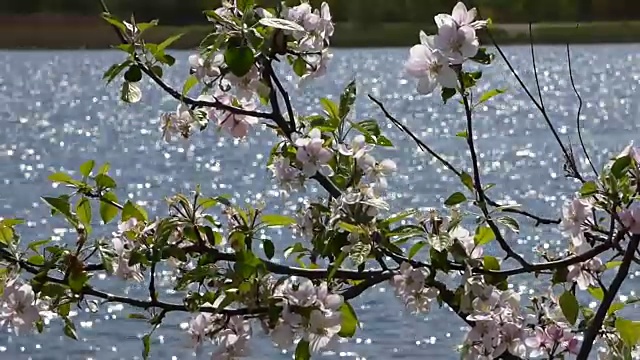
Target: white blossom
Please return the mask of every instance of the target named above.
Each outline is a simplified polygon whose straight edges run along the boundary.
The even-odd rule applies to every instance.
[[[568,266],[569,271],[566,278],[570,282],[575,282],[580,290],[585,290],[591,286],[597,286],[598,284],[596,277],[596,274],[603,271],[603,263],[597,256],[585,262]],[[583,248],[589,247],[586,243]]]
[[[434,91],[438,85],[448,88],[456,88],[457,84],[457,76],[455,72],[449,65],[448,60],[442,52],[433,49],[427,45],[423,44],[414,45],[410,50],[410,55],[405,67],[408,74],[419,79],[417,89],[420,94],[429,94]]]
[[[312,353],[317,353],[321,350],[329,345],[331,341],[341,328],[341,318],[340,313],[326,313],[319,310],[312,310],[309,319],[308,326],[303,337],[309,342],[309,348]]]
[[[392,160],[388,159],[378,162],[370,154],[364,154],[357,163],[363,171],[366,179],[374,184],[377,189],[386,189],[388,185],[386,178],[394,173],[397,168],[396,163]]]
[[[283,286],[283,295],[290,304],[295,306],[306,307],[313,305],[317,299],[315,287],[310,279],[294,276],[292,276],[286,280]]]
[[[372,150],[374,146],[367,143],[364,135],[356,135],[352,140],[350,144],[338,144],[338,150],[342,155],[349,156],[353,157],[357,161],[363,157],[367,153]]]
[[[182,103],[180,103],[175,113],[164,113],[161,117],[161,128],[163,133],[163,137],[166,142],[170,142],[175,136],[179,135],[185,138],[189,137],[197,120],[192,115],[188,106]]]
[[[206,77],[214,78],[221,75],[220,66],[224,64],[224,58],[223,54],[219,53],[213,53],[210,57],[204,58],[199,54],[193,54],[189,56],[189,63],[193,71],[194,76],[198,79],[201,80]]]
[[[231,110],[223,110],[218,117],[218,125],[223,129],[229,132],[234,138],[243,138],[247,136],[251,128],[258,123],[258,119],[252,116],[237,113]],[[245,110],[252,111],[256,109],[256,105],[253,101],[244,99],[238,99],[239,107]],[[231,96],[227,94],[224,94],[219,97],[220,102],[230,105],[232,104]]]
[[[219,346],[212,356],[212,360],[222,360],[233,359],[241,357],[245,357],[249,355],[248,343],[252,335],[252,330],[249,321],[240,316],[232,316],[229,320],[225,328],[216,335],[215,340]]]
[[[269,167],[279,185],[285,193],[302,187],[304,183],[304,177],[300,170],[292,166],[289,158],[281,157],[277,157]]]
[[[632,205],[630,208],[626,209],[618,214],[620,220],[624,226],[624,227],[629,229],[632,234],[640,235],[640,207],[636,205]]]
[[[447,14],[440,14],[435,17],[435,21],[438,28],[438,32],[433,39],[432,48],[441,51],[448,59],[453,64],[461,64],[467,59],[476,55],[479,48],[479,42],[476,36],[476,32],[474,28],[470,26],[460,26],[453,17]]]
[[[7,282],[5,286],[4,291],[0,300],[0,328],[11,327],[17,335],[24,332],[31,330],[35,324],[40,318],[40,314],[36,303],[35,294],[30,284],[21,284],[16,278]]]
[[[567,232],[571,239],[573,245],[577,247],[582,245],[584,241],[583,227],[591,212],[592,206],[585,200],[576,198],[566,203],[563,208],[562,213],[562,218],[561,227]]]
[[[451,15],[457,24],[457,25],[461,27],[465,26],[469,26],[475,29],[480,29],[486,27],[488,21],[480,20],[474,20],[477,16],[477,12],[476,7],[468,10],[464,3],[460,1],[456,5],[453,10]]]
[[[324,143],[320,129],[315,128],[310,131],[308,137],[296,139],[295,144],[298,148],[296,156],[297,160],[302,164],[302,170],[305,175],[309,177],[315,175],[317,171],[326,176],[330,176],[333,175],[333,170],[328,164],[333,157],[333,153],[331,150],[324,147]]]
[[[212,322],[212,317],[208,314],[200,313],[190,321],[189,325],[188,332],[191,337],[193,347],[199,350],[203,342],[206,339],[208,330]]]

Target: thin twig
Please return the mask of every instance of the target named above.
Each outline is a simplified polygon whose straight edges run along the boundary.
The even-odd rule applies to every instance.
[[[530,45],[531,55],[536,86],[542,111],[546,111],[545,107],[541,88],[537,68],[537,64],[535,56],[535,52],[534,45],[532,29],[532,24],[530,21],[528,25],[529,27],[529,31]]]
[[[502,235],[499,228],[492,219],[488,210],[485,194],[482,185],[478,159],[475,147],[474,140],[472,117],[473,117],[472,110],[462,76],[461,71],[458,75],[459,79],[460,93],[462,97],[465,110],[467,129],[466,139],[470,153],[473,170],[474,184],[476,192],[476,204],[481,210],[487,223],[491,229],[502,250],[510,257],[517,261],[523,268],[528,268],[529,264],[525,259],[511,248]]]
[[[447,161],[439,154],[427,145],[414,134],[411,130],[392,115],[380,101],[371,95],[368,95],[369,99],[375,103],[380,109],[388,120],[392,122],[397,127],[414,141],[421,150],[429,154],[435,158],[458,177],[462,177],[462,172],[455,168],[452,164]],[[535,225],[537,226],[541,224],[559,224],[562,219],[551,219],[545,218],[535,215],[523,210],[511,208],[507,208],[500,211],[521,215],[536,221]],[[489,205],[495,207],[500,207],[501,205],[486,196],[486,200]]]
[[[573,73],[572,63],[570,50],[570,46],[567,42],[566,46],[567,54],[567,59],[570,82],[573,90],[578,100],[578,108],[576,118],[576,123],[577,131],[579,139],[583,152],[595,175],[599,177],[598,171],[593,163],[584,143],[582,135],[582,131],[580,121],[580,117],[583,106],[583,100],[575,84]]]
[[[503,60],[504,60],[510,71],[514,76],[523,90],[524,90],[526,94],[538,109],[549,127],[556,141],[560,147],[565,158],[574,172],[577,179],[583,182],[585,181],[580,174],[574,161],[566,147],[560,138],[558,133],[550,119],[546,111],[533,95],[521,78],[493,36],[490,30],[486,28],[486,33]]]

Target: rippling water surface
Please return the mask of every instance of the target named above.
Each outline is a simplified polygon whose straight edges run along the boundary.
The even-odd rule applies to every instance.
[[[27,240],[52,237],[57,241],[73,241],[60,220],[49,217],[38,196],[57,193],[46,178],[52,171],[75,171],[83,161],[109,162],[119,186],[117,196],[144,202],[151,213],[164,214],[163,196],[192,189],[199,183],[206,194],[232,193],[236,202],[265,199],[273,211],[293,211],[304,194],[296,194],[286,201],[274,195],[274,186],[263,166],[275,139],[269,130],[260,129],[246,141],[238,142],[211,129],[187,142],[163,143],[158,130],[160,113],[175,110],[176,102],[147,82],[143,87],[143,102],[128,106],[118,100],[117,85],[105,86],[100,76],[109,65],[121,59],[121,54],[109,51],[48,51],[26,52],[0,51],[0,217],[18,216],[27,219],[29,227],[21,232]],[[444,106],[438,96],[416,97],[413,81],[404,77],[402,69],[407,49],[337,50],[329,75],[303,90],[291,88],[297,110],[304,114],[321,111],[317,99],[330,93],[335,99],[350,78],[358,79],[360,99],[356,110],[357,119],[378,118],[397,148],[378,153],[397,160],[400,175],[391,180],[389,200],[394,208],[437,206],[452,192],[460,188],[457,180],[382,119],[380,112],[363,95],[369,93],[383,99],[388,108],[428,144],[447,156],[456,166],[469,167],[464,141],[454,135],[465,128],[462,108],[454,101]],[[516,201],[544,216],[557,217],[560,205],[578,186],[563,177],[562,157],[544,121],[501,62],[484,71],[482,88],[508,88],[506,94],[479,107],[474,121],[485,182],[499,184],[493,191],[493,198]],[[573,46],[572,51],[576,85],[585,102],[582,114],[585,140],[596,162],[601,163],[638,136],[640,110],[636,92],[640,78],[640,45]],[[408,314],[387,288],[377,287],[354,302],[363,325],[356,338],[340,345],[328,358],[379,359],[458,358],[453,349],[462,337],[462,322],[443,308],[422,317]],[[75,319],[81,341],[75,342],[63,337],[60,325],[54,322],[43,336],[17,337],[9,333],[0,334],[0,359],[129,359],[141,356],[141,337],[147,329],[146,324],[125,318],[128,310],[112,304],[99,314],[78,313]],[[549,114],[563,139],[576,145],[576,97],[570,86],[564,47],[537,47],[540,80]],[[171,316],[153,338],[153,358],[166,359],[192,358],[185,332],[179,328],[188,316]],[[554,229],[534,229],[525,221],[518,243],[519,251],[531,256],[533,247],[542,243],[554,248],[563,241]],[[504,49],[530,86],[533,82],[527,47],[509,47]],[[287,359],[291,354],[282,354],[261,336],[253,343],[254,359]],[[144,287],[104,280],[96,283],[108,291],[144,297]],[[188,53],[182,52],[174,69],[168,73],[168,83],[182,84]],[[525,278],[517,284],[525,294],[537,284]],[[288,240],[279,239],[278,245],[284,247]]]

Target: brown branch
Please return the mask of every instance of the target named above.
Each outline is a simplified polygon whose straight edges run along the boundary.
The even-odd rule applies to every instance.
[[[474,185],[476,192],[476,204],[481,210],[487,223],[491,229],[502,250],[510,257],[514,259],[521,264],[523,268],[528,268],[529,264],[525,259],[511,248],[502,235],[499,228],[491,218],[487,207],[486,198],[482,185],[479,167],[479,162],[476,151],[474,141],[472,118],[472,108],[469,101],[469,95],[465,87],[462,72],[458,72],[458,77],[460,88],[460,93],[462,97],[465,110],[467,129],[466,139],[470,152],[473,169]]]
[[[617,273],[603,299],[594,317],[585,333],[583,343],[577,356],[576,360],[587,360],[602,326],[604,320],[610,307],[622,284],[627,277],[634,254],[640,242],[640,235],[633,235],[626,250],[621,264]]]

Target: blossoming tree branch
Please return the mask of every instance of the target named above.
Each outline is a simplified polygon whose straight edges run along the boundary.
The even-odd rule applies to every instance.
[[[418,138],[373,96],[383,115],[460,179],[460,191],[450,194],[442,207],[421,213],[412,209],[391,215],[385,197],[387,178],[398,170],[393,160],[375,158],[376,147],[393,147],[374,120],[355,120],[351,110],[357,95],[355,82],[348,84],[336,102],[324,98],[319,101],[322,115],[298,114],[274,67],[276,63],[285,65],[304,83],[328,72],[330,40],[335,30],[327,3],[316,9],[304,1],[293,7],[262,8],[250,0],[238,0],[204,13],[214,26],[184,70],[185,82],[177,88],[163,80],[164,71],[176,61],[166,50],[180,35],[156,44],[145,42],[144,32],[157,24],[120,20],[111,15],[103,2],[104,16],[120,37],[124,60],[105,71],[106,82],[121,81],[121,100],[134,104],[144,98],[137,84],[145,75],[177,101],[177,111],[162,115],[162,131],[166,141],[217,126],[238,140],[252,135],[255,126],[267,126],[278,140],[265,164],[284,195],[303,191],[313,181],[326,191],[319,199],[309,200],[296,218],[272,213],[262,204],[240,207],[221,194],[178,194],[167,199],[169,212],[152,216],[134,201],[119,202],[116,182],[109,174],[109,165],[88,161],[80,166],[78,178],[66,173],[50,174],[50,181],[65,185],[70,191],[57,197],[42,197],[54,216],[62,217],[77,234],[76,244],[59,244],[48,241],[25,242],[19,235],[20,218],[0,220],[0,250],[2,285],[0,324],[21,335],[61,323],[67,337],[78,337],[69,310],[82,306],[97,312],[104,303],[122,303],[143,311],[131,316],[150,324],[141,346],[145,359],[150,356],[150,338],[168,313],[183,313],[191,322],[184,338],[191,340],[196,351],[212,352],[212,359],[236,359],[249,355],[253,337],[268,336],[278,348],[294,351],[295,359],[306,359],[332,348],[340,338],[352,338],[359,328],[357,313],[349,302],[377,284],[389,283],[401,304],[414,313],[428,312],[432,306],[448,306],[469,329],[459,349],[464,359],[588,358],[597,348],[600,359],[627,359],[637,354],[640,323],[620,316],[621,311],[636,300],[616,301],[616,295],[637,259],[640,236],[640,209],[637,205],[640,152],[631,146],[588,175],[579,171],[573,150],[561,141],[542,103],[524,84],[498,45],[497,50],[547,123],[564,156],[566,176],[576,180],[575,198],[565,204],[558,219],[546,219],[520,208],[501,204],[491,199],[491,186],[484,184],[476,148],[473,116],[477,106],[502,92],[498,90],[476,94],[482,72],[468,70],[470,62],[489,67],[495,57],[478,42],[477,31],[490,32],[490,22],[477,19],[478,13],[459,2],[450,14],[436,15],[437,34],[419,33],[419,43],[410,49],[405,71],[416,79],[420,95],[439,91],[445,103],[465,108],[466,129],[458,135],[466,140],[473,168],[459,170]],[[567,248],[558,254],[540,250],[533,256],[522,256],[511,246],[512,235],[520,231],[519,222],[561,228]],[[148,287],[148,297],[140,298],[108,293],[96,287],[93,280],[100,273]],[[174,290],[184,298],[179,303],[163,299],[156,286],[157,270],[172,269],[176,279]],[[280,249],[259,233],[277,227],[291,227],[300,241]],[[534,275],[548,284],[526,299],[509,287],[521,277]],[[94,226],[113,227],[111,237],[95,236]],[[276,254],[295,260],[297,267],[272,261]],[[593,297],[599,306],[592,311],[579,293]],[[503,254],[495,258],[483,251],[491,243]],[[582,156],[591,161],[583,145]]]

